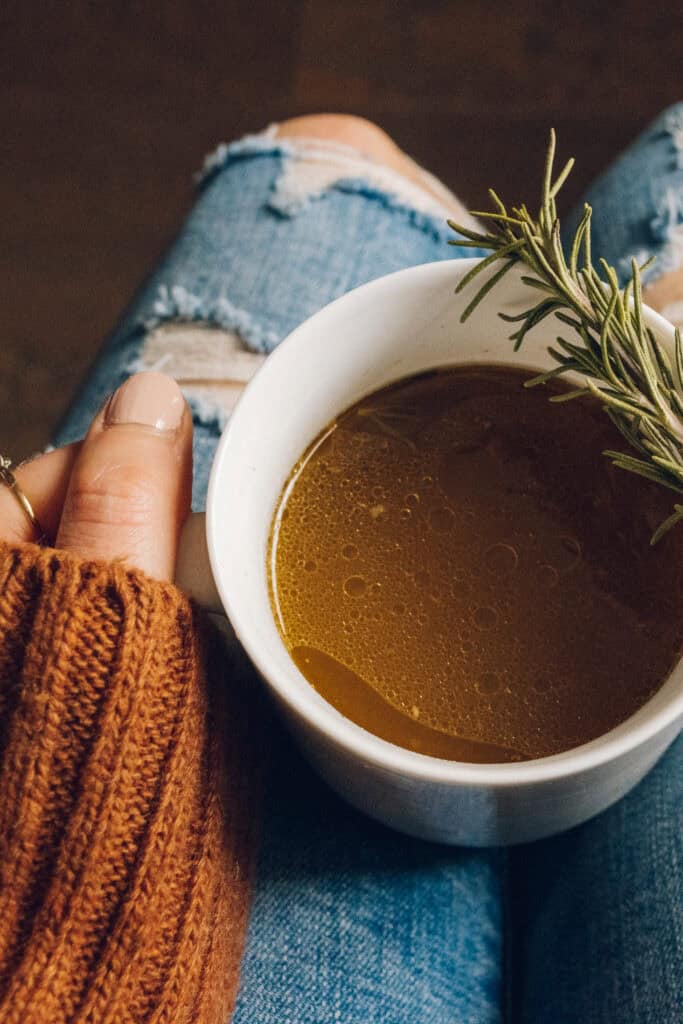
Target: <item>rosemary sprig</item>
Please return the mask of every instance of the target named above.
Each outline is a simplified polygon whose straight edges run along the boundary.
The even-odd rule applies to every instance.
[[[595,395],[636,454],[609,450],[604,452],[617,467],[640,475],[683,495],[683,347],[680,330],[676,328],[673,362],[644,321],[641,276],[651,261],[639,267],[633,259],[631,278],[621,290],[615,270],[601,258],[597,270],[591,255],[591,208],[587,203],[567,258],[562,249],[556,197],[575,163],[571,158],[553,180],[556,134],[551,130],[543,181],[542,202],[535,220],[524,205],[508,210],[494,190],[489,190],[493,211],[471,211],[486,222],[486,231],[478,232],[450,221],[448,225],[461,235],[448,244],[492,250],[460,282],[456,290],[461,291],[481,272],[501,262],[460,315],[463,323],[514,264],[523,263],[531,273],[521,279],[540,294],[537,303],[517,317],[498,313],[506,322],[517,325],[509,337],[517,351],[529,331],[551,316],[575,330],[571,340],[559,335],[547,349],[557,366],[525,383],[531,387],[573,370],[585,379],[579,388],[550,398],[557,403],[588,393]],[[654,544],[683,517],[683,504],[674,504],[672,514],[658,527],[650,541]]]

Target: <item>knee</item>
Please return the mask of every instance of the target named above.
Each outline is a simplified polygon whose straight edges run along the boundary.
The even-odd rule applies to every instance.
[[[301,116],[287,120],[280,124],[278,131],[279,137],[300,138],[312,138],[336,142],[355,148],[367,156],[384,163],[393,163],[401,152],[389,135],[381,127],[366,119],[355,115],[327,113]]]
[[[430,176],[426,175],[380,126],[362,117],[346,114],[327,113],[301,116],[284,121],[279,125],[277,135],[283,138],[316,139],[346,145],[361,153],[364,157],[393,171],[437,200],[441,205],[445,204],[453,216],[466,221],[468,216],[461,204],[441,185]]]

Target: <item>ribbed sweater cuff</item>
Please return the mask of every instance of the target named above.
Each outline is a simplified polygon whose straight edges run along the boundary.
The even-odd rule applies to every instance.
[[[226,1021],[234,997],[247,911],[250,852],[248,792],[239,778],[241,730],[238,709],[228,707],[228,735],[220,736],[216,713],[201,666],[200,632],[192,604],[179,590],[117,564],[88,562],[55,550],[0,543],[0,1023],[59,1022]],[[230,778],[221,752],[230,747]]]

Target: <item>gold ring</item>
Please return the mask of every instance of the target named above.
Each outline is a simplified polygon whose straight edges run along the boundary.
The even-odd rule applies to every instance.
[[[9,488],[30,522],[37,535],[37,543],[43,545],[47,543],[47,538],[29,500],[21,488],[11,468],[12,464],[10,459],[0,455],[0,482]]]

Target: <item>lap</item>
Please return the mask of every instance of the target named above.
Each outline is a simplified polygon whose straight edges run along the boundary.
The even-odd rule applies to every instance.
[[[515,942],[513,982],[519,1024],[627,1024],[677,1024],[683,1010],[683,898],[682,883],[683,847],[683,737],[679,737],[655,768],[635,790],[601,816],[570,832],[510,854]]]
[[[235,1024],[372,1019],[377,1024],[458,1019],[497,1024],[501,1015],[503,865],[507,861],[509,883],[521,893],[511,932],[524,979],[517,995],[524,1024],[569,1020],[670,1023],[674,999],[680,999],[681,933],[680,885],[683,748],[680,741],[636,792],[606,814],[569,834],[512,854],[442,849],[397,837],[345,807],[315,780],[281,737],[264,814],[263,841]],[[126,313],[57,438],[60,443],[79,437],[102,399],[135,367],[155,365],[179,377],[193,403],[195,418],[195,507],[202,507],[213,450],[231,405],[231,381],[249,373],[299,322],[353,286],[406,266],[455,256],[447,246],[447,200],[344,146],[299,139],[286,142],[268,132],[219,149],[207,162],[196,202],[180,234]],[[681,198],[680,139],[673,131],[681,112],[670,111],[596,184],[589,196],[595,206],[595,250],[623,269],[657,249],[668,267],[679,221],[671,195]]]
[[[412,181],[344,145],[301,139],[284,141],[270,133],[221,148],[208,160],[195,205],[174,244],[137,297],[107,347],[83,395],[59,433],[60,443],[80,435],[101,398],[131,369],[155,365],[179,377],[193,405],[195,420],[195,507],[202,507],[212,454],[232,400],[224,401],[226,380],[235,376],[237,350],[245,375],[298,324],[332,299],[371,279],[411,265],[458,256],[445,244],[452,234],[445,221],[452,210],[447,191],[421,188],[419,168]],[[445,849],[405,839],[353,812],[319,783],[283,737],[278,736],[263,815],[262,841],[235,1023],[269,1024],[372,1020],[376,1024],[413,1024],[418,1021],[468,1020],[499,1024],[502,965],[501,881],[499,852]]]
[[[502,973],[501,852],[455,849],[410,839],[367,819],[341,801],[316,777],[284,740],[270,780],[263,820],[264,833],[242,970],[242,984],[232,1024],[327,1024],[331,1022],[386,1024],[441,1024],[446,1021],[500,1022]]]

